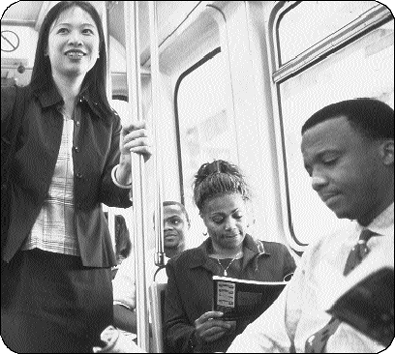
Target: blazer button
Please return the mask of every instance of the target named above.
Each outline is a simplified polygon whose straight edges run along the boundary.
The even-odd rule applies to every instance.
[[[75,123],[78,128],[81,124],[80,121],[76,121]]]
[[[80,152],[80,150],[78,146],[74,146],[73,148],[76,153]]]
[[[82,179],[83,177],[82,173],[77,173],[76,176],[78,179]]]

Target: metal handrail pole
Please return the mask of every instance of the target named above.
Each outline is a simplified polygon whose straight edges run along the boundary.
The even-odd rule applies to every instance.
[[[148,1],[149,9],[149,19],[151,71],[152,109],[152,117],[154,128],[154,141],[153,143],[155,152],[154,157],[155,167],[154,165],[156,186],[154,195],[155,207],[154,215],[155,221],[155,264],[160,267],[164,266],[164,246],[163,223],[163,181],[162,158],[161,149],[163,146],[161,142],[161,127],[160,86],[159,58],[158,35],[158,31],[157,27],[158,21],[156,1]]]
[[[134,232],[136,288],[137,333],[137,337],[138,345],[145,351],[149,352],[149,322],[146,287],[145,254],[145,243],[147,232],[147,225],[146,200],[147,200],[145,167],[143,156],[131,153],[132,173],[132,185]],[[142,95],[140,73],[139,39],[138,20],[138,1],[129,2],[125,1],[124,6],[125,36],[126,61],[127,73],[128,97],[129,107],[133,117],[138,121],[143,120],[142,105],[141,101]]]

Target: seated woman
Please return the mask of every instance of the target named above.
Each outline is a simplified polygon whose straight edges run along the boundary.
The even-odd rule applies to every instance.
[[[221,319],[222,312],[212,311],[213,293],[212,275],[228,276],[234,278],[264,281],[281,281],[295,269],[294,259],[284,245],[273,242],[260,241],[247,234],[248,222],[248,203],[250,199],[249,189],[238,167],[222,160],[202,165],[195,176],[194,189],[194,200],[207,229],[208,237],[199,247],[191,249],[172,259],[167,263],[168,283],[165,304],[165,315],[164,334],[166,347],[169,352],[224,352],[238,333],[245,329],[246,323],[235,326],[230,322]]]

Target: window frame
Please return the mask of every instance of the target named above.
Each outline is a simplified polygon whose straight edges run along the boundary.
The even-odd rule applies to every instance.
[[[394,19],[392,13],[383,5],[379,3],[375,6],[361,15],[345,26],[299,54],[296,57],[281,65],[279,30],[281,20],[285,14],[297,6],[302,1],[281,1],[274,5],[269,16],[268,29],[269,58],[271,65],[271,85],[273,105],[273,113],[276,136],[276,144],[278,151],[278,171],[280,183],[281,206],[283,214],[283,227],[287,241],[292,249],[298,254],[302,253],[308,244],[300,241],[294,231],[291,209],[290,193],[290,189],[287,164],[287,154],[285,142],[284,119],[282,112],[282,106],[280,85],[287,80],[298,75],[311,67],[320,63],[332,54],[363,37],[377,28]]]
[[[178,102],[178,95],[180,87],[182,82],[187,76],[213,58],[218,54],[221,53],[221,47],[219,46],[205,55],[203,58],[198,61],[189,68],[182,73],[181,73],[176,82],[174,92],[174,111],[175,119],[176,141],[178,154],[177,154],[179,170],[180,192],[181,199],[181,203],[185,205],[184,175],[183,174],[182,152],[179,115]]]

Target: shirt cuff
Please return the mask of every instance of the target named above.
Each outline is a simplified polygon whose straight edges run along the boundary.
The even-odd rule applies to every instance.
[[[116,174],[115,174],[117,169],[119,165],[116,165],[112,170],[111,175],[113,183],[118,187],[124,189],[131,189],[132,187],[132,183],[128,184],[129,185],[123,185],[119,183],[116,179]]]

